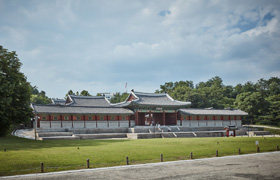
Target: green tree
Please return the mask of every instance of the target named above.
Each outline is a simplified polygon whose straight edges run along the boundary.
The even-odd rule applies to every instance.
[[[67,96],[70,95],[75,95],[75,93],[71,90],[69,90],[65,96],[65,99],[67,99]]]
[[[254,119],[258,119],[259,116],[265,114],[268,104],[267,102],[260,92],[244,92],[240,94],[239,94],[236,99],[234,103],[236,107],[248,113],[249,114],[249,118],[251,121],[252,124]]]
[[[16,52],[9,52],[0,45],[0,85],[1,83],[0,90],[0,136],[4,136],[8,133],[12,125],[23,123],[30,122],[31,117],[33,117],[32,110],[30,106],[31,87],[29,83],[23,73],[20,72],[21,62],[17,57]]]
[[[115,93],[113,97],[111,99],[111,103],[117,103],[125,101],[129,94],[125,92],[121,94],[122,93],[118,92],[116,93]]]
[[[31,99],[31,103],[38,104],[47,104],[51,103],[51,99],[48,97],[46,95],[45,91],[43,91],[39,92],[38,88],[36,86],[32,86],[34,87],[31,87],[32,91]]]
[[[88,91],[84,90],[82,91],[81,91],[80,95],[85,96],[91,96],[91,95]]]
[[[266,116],[262,116],[262,117],[264,120],[263,124],[267,124],[280,126],[280,94],[276,94],[278,95],[273,95],[266,98],[266,100],[269,104],[269,105]]]

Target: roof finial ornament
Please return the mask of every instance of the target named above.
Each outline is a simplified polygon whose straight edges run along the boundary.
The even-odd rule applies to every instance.
[[[131,92],[134,92],[134,89],[132,89]]]

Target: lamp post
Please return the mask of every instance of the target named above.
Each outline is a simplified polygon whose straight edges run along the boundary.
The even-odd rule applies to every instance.
[[[34,135],[35,139],[36,141],[37,139],[37,123],[38,119],[39,119],[41,118],[37,115],[35,115],[34,129],[35,137]]]
[[[248,134],[248,138],[249,136],[249,124],[247,124]]]

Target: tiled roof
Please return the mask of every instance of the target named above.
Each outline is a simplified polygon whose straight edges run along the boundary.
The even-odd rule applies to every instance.
[[[196,115],[239,115],[244,116],[242,115],[247,115],[249,114],[243,111],[238,109],[179,109],[179,112],[182,112],[183,114]]]
[[[62,99],[52,99],[52,104],[56,104],[65,105],[66,100]]]
[[[71,106],[63,106],[47,105],[32,105],[35,112],[36,113],[46,113],[71,114],[133,114],[133,111],[124,108],[102,107],[89,107]]]
[[[72,102],[68,104],[71,106],[80,106],[97,107],[109,107],[110,105],[109,101],[103,96],[80,96],[70,95]]]
[[[177,101],[172,98],[167,94],[163,93],[159,94],[155,93],[148,93],[136,92],[132,92],[136,97],[138,99],[133,100],[134,103],[144,105],[149,105],[174,106],[186,106],[192,104],[189,102]]]

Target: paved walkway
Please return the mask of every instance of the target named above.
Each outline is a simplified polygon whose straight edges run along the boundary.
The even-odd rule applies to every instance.
[[[248,125],[251,127],[259,127],[264,128],[275,129],[279,129],[280,131],[280,128],[276,127],[267,126],[259,125]]]
[[[93,179],[114,179],[118,180],[131,179],[151,179],[155,180],[160,179],[175,179],[179,180],[184,179],[207,179],[214,180],[229,179],[227,180],[236,179],[258,179],[263,180],[280,179],[279,166],[280,168],[280,152],[273,152],[269,153],[264,153],[245,155],[211,158],[192,160],[178,161],[159,163],[136,165],[122,166],[106,168],[89,169],[51,173],[36,174],[20,176],[4,177],[8,179],[37,180],[44,180],[48,179],[61,180],[77,180],[84,179],[82,180]]]
[[[35,134],[34,129],[17,129],[14,133],[14,135],[20,137],[30,139],[35,139],[34,136],[35,138]]]

